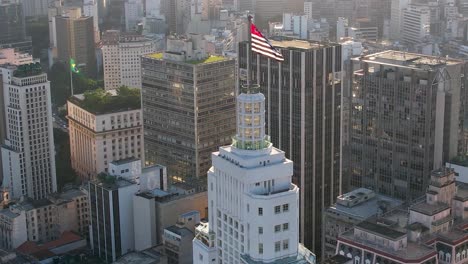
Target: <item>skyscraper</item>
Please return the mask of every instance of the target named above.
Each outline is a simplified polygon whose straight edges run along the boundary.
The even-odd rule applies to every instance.
[[[266,120],[268,133],[271,137],[272,143],[284,151],[287,158],[294,160],[294,171],[293,180],[300,188],[300,228],[301,240],[306,247],[316,252],[320,252],[320,243],[322,211],[332,204],[341,191],[341,128],[340,124],[341,116],[341,94],[342,88],[341,75],[342,71],[341,46],[337,44],[279,38],[270,42],[281,51],[286,61],[280,63],[252,53],[252,74],[254,81],[260,84],[261,90],[266,96],[267,115]],[[245,70],[247,63],[247,42],[241,42],[239,49],[239,67]]]
[[[55,18],[56,30],[57,45],[58,59],[63,62],[68,63],[71,57],[73,58],[79,66],[81,70],[91,76],[95,76],[97,69],[95,52],[94,27],[93,17],[81,16],[81,8],[69,8],[72,9],[80,9],[76,12],[69,12],[70,16],[58,16]]]
[[[40,63],[1,68],[3,77],[3,89],[4,109],[6,121],[6,144],[1,148],[4,180],[2,185],[9,190],[11,198],[18,198],[25,196],[35,199],[45,198],[49,194],[57,191],[53,134],[50,86],[46,73],[42,72]]]
[[[117,31],[106,31],[104,35],[101,48],[103,56],[104,80],[105,90],[115,89],[123,85],[134,88],[141,88],[141,66],[140,59],[142,55],[156,52],[156,41],[139,34],[133,33],[123,33],[121,34]]]
[[[200,35],[192,35],[191,39],[168,39],[167,52],[150,54],[142,56],[142,99],[145,151],[146,162],[150,164],[161,164],[167,166],[169,178],[186,181],[193,180],[198,181],[199,177],[204,177],[211,165],[211,152],[231,141],[231,136],[235,134],[235,81],[234,76],[235,60],[226,57],[216,56],[207,56],[204,50],[204,42]]]
[[[22,4],[17,0],[0,0],[0,48],[14,48],[19,51],[23,52],[32,53],[32,43],[30,38],[26,37],[25,20]]]
[[[258,85],[244,90],[237,98],[237,134],[233,140],[232,145],[220,147],[218,152],[212,154],[213,167],[208,171],[208,190],[209,222],[208,226],[202,225],[198,228],[194,242],[193,259],[195,264],[222,263],[315,263],[315,257],[306,250],[299,243],[299,188],[291,182],[293,174],[293,162],[285,157],[285,152],[274,147],[265,133],[265,96],[258,92]],[[217,250],[213,251],[214,246]]]
[[[353,85],[352,90],[350,134],[351,155],[350,182],[351,188],[364,187],[372,189],[379,193],[409,201],[423,195],[429,183],[430,172],[458,154],[462,121],[461,104],[461,88],[464,84],[464,65],[462,61],[396,51],[385,51],[352,60],[358,63],[358,70],[351,69]]]

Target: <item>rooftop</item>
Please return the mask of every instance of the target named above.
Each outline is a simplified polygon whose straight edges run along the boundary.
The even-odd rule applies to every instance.
[[[229,58],[221,56],[213,55],[211,55],[207,57],[207,58],[199,60],[188,60],[182,63],[195,64],[193,65],[203,64],[207,64],[222,61],[229,60]],[[164,53],[160,52],[155,53],[149,54],[148,54],[143,57],[146,57],[159,60],[164,60]]]
[[[391,209],[402,205],[403,201],[393,198],[378,194],[374,194],[376,195],[371,198],[363,201],[353,206],[348,206],[338,203],[337,203],[326,210],[331,211],[341,214],[345,214],[354,218],[363,220],[368,218],[380,212],[385,213]],[[348,193],[342,196],[347,196],[353,194],[353,192]]]
[[[105,174],[106,173],[102,173],[98,175],[97,179],[93,181],[96,185],[100,186],[106,189],[113,190],[117,189],[122,188],[136,184],[136,183],[127,179],[119,178]]]
[[[359,245],[359,247],[366,247],[371,248],[377,253],[384,256],[389,255],[400,259],[407,260],[413,260],[423,258],[428,258],[436,254],[435,250],[431,247],[421,244],[415,243],[408,241],[407,246],[399,250],[395,251],[388,247],[377,244],[354,236],[353,231],[353,229],[341,234],[339,240],[344,241],[353,245]]]
[[[15,77],[22,78],[26,77],[35,76],[43,73],[43,71],[40,63],[38,62],[34,63],[27,64],[21,65],[19,65],[12,75]]]
[[[365,231],[369,231],[380,236],[386,237],[390,239],[395,240],[403,237],[406,236],[406,233],[402,232],[399,231],[381,224],[376,223],[368,221],[364,221],[360,223],[355,226],[360,229]]]
[[[359,58],[355,58],[354,60],[367,62],[377,64],[381,64],[397,66],[405,67],[414,69],[425,70],[425,71],[440,67],[440,66],[460,64],[462,61],[454,59],[444,57],[440,57],[418,54],[392,50],[389,50],[378,53],[370,54]]]
[[[288,49],[313,50],[340,45],[336,43],[322,42],[321,42],[309,40],[301,40],[293,38],[280,36],[275,36],[270,39],[271,44],[275,47],[279,48]]]
[[[120,165],[129,163],[139,161],[141,160],[134,157],[130,157],[128,158],[117,160],[112,161],[111,163],[115,165]]]
[[[273,261],[274,262],[267,262],[270,264],[305,264],[314,263],[316,262],[316,258],[314,254],[312,253],[306,248],[301,244],[299,244],[298,253],[296,256],[287,257]],[[241,259],[247,264],[262,264],[266,263],[262,261],[257,261],[250,258],[250,256],[246,255],[241,255]]]
[[[73,96],[69,98],[69,101],[75,104],[89,112],[97,115],[100,114],[104,114],[127,111],[141,109],[141,103],[140,90],[136,88],[121,87],[116,90],[110,91],[106,91],[102,89],[87,91],[83,94],[78,94]]]
[[[189,230],[189,229],[185,227],[181,227],[176,225],[174,225],[166,228],[165,229],[173,233],[183,237],[185,236],[192,235],[193,237],[193,232]]]
[[[352,259],[349,258],[341,255],[336,255],[331,258],[327,259],[322,262],[322,264],[342,264],[353,263]]]
[[[446,204],[440,203],[433,204],[429,204],[425,202],[420,202],[422,203],[418,203],[411,206],[410,209],[412,211],[418,212],[425,215],[432,216],[445,210],[450,209],[450,208],[451,207]]]

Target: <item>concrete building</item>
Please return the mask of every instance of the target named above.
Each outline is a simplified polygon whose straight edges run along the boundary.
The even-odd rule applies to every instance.
[[[265,94],[267,111],[266,120],[266,128],[273,144],[283,150],[287,158],[294,160],[294,169],[293,182],[301,188],[300,197],[300,240],[307,248],[320,253],[322,212],[334,203],[337,196],[341,194],[341,123],[342,61],[341,46],[335,43],[307,41],[284,38],[271,39],[272,44],[281,51],[288,64],[277,62],[256,54],[252,54],[252,74],[254,81],[260,85],[260,90]],[[239,66],[242,72],[247,68],[247,43],[241,42],[239,49]]]
[[[359,188],[357,189],[342,195],[338,196],[336,204],[328,208],[324,213],[322,243],[322,259],[326,259],[335,256],[338,235],[351,229],[357,224],[373,216],[383,214],[393,209],[402,205],[403,201],[377,194],[373,191],[363,188]]]
[[[165,228],[164,231],[163,238],[165,250],[165,254],[167,255],[169,264],[193,264],[192,256],[193,258],[192,245],[192,241],[194,238],[194,233],[186,227],[181,223]]]
[[[18,247],[28,239],[26,225],[26,214],[24,211],[14,212],[9,209],[2,209],[0,212],[0,248],[10,251],[15,249]]]
[[[57,222],[53,225],[57,225],[59,234],[60,234],[66,231],[72,231],[85,236],[89,233],[89,205],[88,196],[86,192],[88,190],[78,189],[72,189],[56,194],[51,195],[47,198],[54,204],[57,212]]]
[[[90,244],[94,254],[106,261],[106,263],[111,263],[117,260],[121,256],[135,250],[134,223],[134,218],[132,196],[138,192],[138,185],[134,182],[107,175],[105,175],[97,180],[89,182],[90,222]]]
[[[291,182],[293,173],[293,164],[291,160],[286,159],[284,151],[274,148],[265,132],[265,96],[258,92],[258,85],[250,88],[245,88],[237,98],[237,133],[231,145],[219,148],[219,151],[212,154],[213,167],[208,171],[208,190],[209,226],[208,230],[204,227],[197,228],[197,235],[193,243],[193,264],[221,263],[315,263],[315,256],[308,257],[301,254],[299,240],[299,188]],[[214,244],[219,254],[212,255]]]
[[[85,16],[81,16],[81,8],[77,7],[78,8],[69,8],[71,12],[68,12],[67,16],[55,16],[55,26],[56,32],[55,37],[57,41],[57,59],[67,64],[68,65],[70,58],[73,58],[81,71],[92,77],[97,74],[97,69],[95,50],[95,31],[93,17]]]
[[[20,52],[28,53],[32,54],[32,43],[31,38],[26,36],[26,27],[23,6],[19,0],[1,0],[0,3],[0,49],[5,48],[13,48]]]
[[[409,4],[403,11],[402,23],[401,28],[402,41],[408,44],[416,44],[424,41],[430,39],[431,31],[431,12],[430,7],[426,5]]]
[[[392,0],[391,5],[390,27],[390,39],[395,40],[400,40],[401,38],[402,29],[403,25],[403,10],[407,8],[408,4],[410,4],[410,0]]]
[[[123,85],[134,88],[141,88],[141,64],[140,59],[142,55],[156,52],[157,46],[155,40],[146,37],[135,33],[118,33],[118,31],[107,31],[104,36],[101,48],[103,55],[104,81],[105,90],[116,89]]]
[[[32,56],[32,55],[15,51],[15,49],[11,48],[7,48],[9,49],[0,49],[0,65],[9,64],[13,65],[17,65],[30,64],[35,62]]]
[[[51,1],[49,0],[20,0],[21,3],[23,7],[24,15],[26,17],[32,17],[34,18],[43,17],[48,15],[48,11],[49,5]]]
[[[441,61],[438,57],[394,51],[386,51],[351,59],[359,65],[352,64],[351,77],[354,84],[352,88],[350,135],[351,153],[350,188],[363,187],[372,189],[379,193],[409,201],[423,195],[428,185],[430,172],[457,155],[462,138],[460,134],[461,114],[460,88],[464,80],[462,74],[465,62],[448,58]]]
[[[308,32],[309,28],[308,25],[309,19],[308,21],[307,15],[303,14],[283,13],[283,30],[286,31],[291,31],[301,39],[308,39]]]
[[[94,36],[94,40],[97,44],[100,40],[99,19],[98,9],[98,5],[97,0],[84,0],[83,3],[83,15],[87,17],[92,17],[93,19]]]
[[[234,76],[235,60],[231,58],[207,55],[204,49],[205,43],[199,35],[192,35],[190,39],[168,39],[167,52],[150,54],[142,56],[142,104],[145,135],[145,152],[146,164],[164,164],[167,168],[169,181],[189,181],[200,183],[200,178],[204,178],[211,164],[210,153],[221,145],[227,144],[235,130],[235,80]]]
[[[349,258],[355,263],[383,263],[388,260],[397,263],[466,263],[468,257],[466,247],[468,243],[467,220],[466,207],[467,209],[468,190],[466,184],[456,184],[454,170],[444,167],[430,173],[430,184],[424,197],[413,202],[408,209],[399,210],[392,210],[386,213],[369,219],[356,225],[353,229],[339,235],[336,253]]]
[[[25,196],[35,199],[45,198],[49,194],[57,191],[57,186],[55,168],[55,154],[53,136],[50,84],[47,78],[47,74],[43,72],[39,63],[16,66],[11,66],[0,68],[3,82],[3,99],[2,104],[5,115],[1,134],[5,136],[5,144],[1,147],[3,170],[3,187],[7,188],[11,199]]]
[[[171,187],[170,191],[164,191],[157,189],[142,191],[133,197],[134,211],[135,235],[135,250],[143,250],[163,243],[164,228],[174,225],[178,222],[185,222],[187,226],[192,226],[182,217],[195,211],[198,216],[196,217],[191,216],[192,220],[198,219],[197,223],[202,218],[208,217],[207,200],[207,191],[200,192],[193,188],[187,188],[181,192]]]
[[[82,180],[87,180],[94,179],[100,172],[108,172],[109,165],[112,161],[131,158],[143,159],[144,152],[143,143],[143,131],[141,114],[141,110],[137,106],[126,103],[126,105],[121,105],[104,109],[91,109],[86,103],[86,99],[85,95],[81,94],[72,96],[67,102],[68,112],[71,158],[72,166]],[[109,101],[108,106],[113,103]],[[102,104],[100,106],[104,107],[106,105]],[[118,96],[114,92],[114,96]]]
[[[126,31],[133,31],[142,20],[144,15],[144,11],[143,0],[126,0],[124,5],[125,11],[125,25]]]

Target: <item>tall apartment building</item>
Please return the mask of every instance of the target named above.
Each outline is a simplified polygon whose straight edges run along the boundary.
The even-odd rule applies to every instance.
[[[371,218],[358,224],[353,228],[339,235],[336,254],[346,257],[354,263],[413,263],[417,264],[436,263],[452,263],[456,264],[467,263],[468,259],[468,233],[467,226],[468,190],[466,184],[456,183],[454,170],[447,168],[441,168],[430,173],[430,184],[423,199],[414,202],[407,208],[391,210],[386,213]]]
[[[350,134],[351,155],[350,180],[350,188],[363,187],[372,189],[379,193],[406,200],[411,200],[423,195],[429,183],[430,172],[457,155],[461,139],[462,110],[461,105],[461,89],[464,83],[463,71],[464,62],[456,60],[395,51],[386,51],[351,59],[359,65],[350,70],[353,83],[352,90]]]
[[[86,104],[86,97],[82,94],[72,96],[67,102],[68,112],[71,159],[72,167],[83,181],[94,179],[100,172],[108,172],[109,165],[112,161],[117,160],[134,157],[139,159],[143,158],[144,151],[143,144],[143,131],[141,114],[141,110],[139,106],[127,104],[115,106],[110,106],[111,102],[106,105],[110,108],[100,109],[95,109]]]
[[[34,18],[47,16],[48,12],[49,5],[51,1],[49,0],[20,0],[23,7],[25,17],[32,17]]]
[[[104,76],[104,84],[106,90],[115,89],[123,85],[134,88],[141,88],[141,56],[147,54],[156,52],[157,46],[155,40],[150,39],[135,33],[120,33],[117,31],[105,31],[101,48],[103,56]]]
[[[427,41],[430,36],[431,32],[431,11],[430,7],[426,5],[422,5],[410,4],[403,10],[402,25],[401,29],[402,41],[408,44],[417,44],[422,42]]]
[[[193,264],[230,263],[315,263],[315,257],[309,253],[310,259],[307,261],[300,248],[304,248],[299,244],[299,188],[291,182],[293,174],[293,162],[285,157],[285,152],[273,147],[266,134],[265,121],[265,96],[258,92],[258,85],[244,90],[237,98],[237,133],[231,145],[220,147],[218,152],[212,154],[213,165],[208,172],[208,194],[209,224],[200,226],[196,231],[196,237],[193,244]]]
[[[142,103],[145,137],[145,157],[148,164],[161,164],[167,167],[169,178],[187,181],[192,180],[198,182],[200,177],[204,177],[211,165],[211,152],[220,146],[228,143],[235,132],[235,81],[234,77],[235,59],[218,56],[208,56],[204,50],[204,42],[199,35],[193,35],[191,39],[170,39],[167,43],[167,51],[163,53],[156,53],[143,56],[142,61]]]
[[[390,26],[390,38],[396,40],[402,39],[401,38],[401,33],[403,22],[403,10],[407,7],[410,2],[410,0],[392,0],[391,5]]]
[[[126,31],[131,31],[135,29],[138,23],[142,21],[144,14],[144,8],[143,1],[141,0],[126,0],[124,5],[125,13],[125,25]]]
[[[133,204],[132,199],[133,195],[138,192],[138,185],[134,182],[110,176],[104,176],[103,178],[89,182],[90,230],[90,244],[93,252],[107,263],[113,263],[121,256],[134,250],[135,241],[134,239]]]
[[[25,18],[22,5],[19,0],[0,0],[0,48],[14,48],[18,51],[32,54],[32,43],[30,37],[26,37],[26,29]]]
[[[280,50],[285,58],[283,64],[262,56],[252,53],[252,76],[266,97],[267,117],[266,116],[267,130],[273,143],[285,152],[286,157],[295,160],[293,182],[301,188],[300,199],[300,228],[301,242],[315,252],[320,252],[322,212],[332,204],[341,192],[341,121],[342,61],[341,46],[337,44],[279,38],[270,42]],[[247,42],[241,42],[239,49],[239,68],[247,69]]]
[[[93,17],[81,16],[81,8],[69,8],[72,9],[80,9],[80,11],[74,12],[69,12],[69,16],[55,16],[55,24],[57,44],[57,59],[68,64],[70,58],[73,58],[82,71],[86,73],[91,77],[96,75],[97,68],[95,52],[94,24]]]
[[[27,232],[26,227],[26,212],[22,211],[14,212],[8,208],[0,210],[0,248],[11,251],[15,249],[28,240]]]
[[[83,15],[87,17],[92,17],[93,19],[94,36],[94,40],[97,44],[98,43],[100,39],[99,21],[98,4],[98,0],[84,0],[83,3]]]
[[[3,78],[3,110],[5,114],[4,131],[5,137],[5,144],[1,147],[3,170],[3,186],[8,189],[11,198],[18,198],[25,196],[35,199],[45,198],[49,194],[57,191],[55,167],[55,154],[53,136],[50,83],[47,79],[47,74],[43,72],[39,63],[0,68]]]

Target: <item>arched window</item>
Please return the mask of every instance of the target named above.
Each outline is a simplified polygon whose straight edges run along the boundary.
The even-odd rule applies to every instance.
[[[355,256],[354,260],[354,264],[360,264],[360,257],[359,256]]]
[[[439,260],[443,260],[444,258],[444,253],[441,249],[439,252]]]
[[[446,254],[445,258],[446,262],[450,263],[451,261],[451,254],[450,253],[446,253]]]

